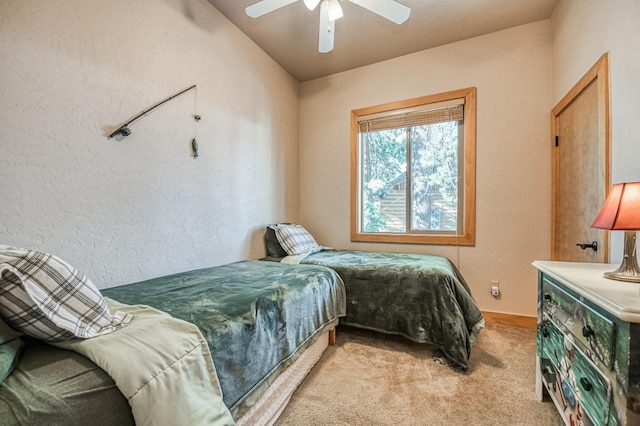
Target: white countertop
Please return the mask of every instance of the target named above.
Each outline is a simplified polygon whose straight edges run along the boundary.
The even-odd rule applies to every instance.
[[[554,278],[586,299],[595,303],[613,315],[626,322],[640,323],[640,284],[608,279],[603,276],[604,272],[616,270],[620,265],[570,262],[546,261],[535,261],[532,266]]]

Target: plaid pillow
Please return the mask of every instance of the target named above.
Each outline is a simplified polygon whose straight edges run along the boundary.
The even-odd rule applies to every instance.
[[[275,231],[277,239],[284,250],[290,255],[298,255],[310,252],[316,252],[321,250],[321,248],[307,230],[300,225],[290,225],[280,224],[275,226]]]
[[[50,254],[4,246],[0,246],[0,315],[11,327],[28,335],[47,341],[58,341],[78,338],[89,338],[115,330],[112,319],[105,300],[93,283],[83,274],[60,258]]]

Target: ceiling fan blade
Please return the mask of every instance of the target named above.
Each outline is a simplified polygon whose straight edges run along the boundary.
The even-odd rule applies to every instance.
[[[329,20],[329,2],[325,0],[322,2],[320,12],[319,39],[319,47],[318,49],[320,53],[327,53],[334,49],[334,44],[335,20]]]
[[[315,9],[320,2],[320,0],[304,0],[304,2],[307,8],[312,11],[313,10]]]
[[[263,0],[246,7],[245,11],[248,16],[252,18],[256,18],[264,15],[275,10],[293,3],[298,0]]]
[[[397,24],[401,24],[409,18],[411,10],[410,8],[399,3],[393,0],[351,0],[352,2],[377,14]]]

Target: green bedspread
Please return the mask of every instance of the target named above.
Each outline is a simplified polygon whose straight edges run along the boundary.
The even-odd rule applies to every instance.
[[[242,261],[216,267],[191,271],[132,284],[102,290],[104,295],[123,303],[148,305],[198,326],[208,343],[222,389],[224,401],[234,417],[239,418],[248,408],[244,402],[255,389],[258,393],[322,333],[337,323],[339,317],[345,315],[345,291],[341,278],[332,270],[324,267],[291,265],[256,261]]]
[[[338,272],[345,284],[347,296],[347,314],[339,323],[391,334],[401,335],[415,342],[434,344],[441,349],[445,357],[457,367],[466,370],[472,344],[477,334],[484,325],[483,316],[472,298],[468,285],[453,264],[446,258],[437,256],[355,251],[325,250],[307,256],[301,263],[327,266]]]
[[[230,426],[234,424],[231,414],[223,401],[221,389],[208,345],[198,327],[191,323],[174,318],[166,313],[144,305],[126,305],[107,298],[107,303],[111,312],[119,311],[133,316],[131,323],[115,332],[88,339],[75,339],[50,343],[58,347],[80,353],[108,373],[129,403],[136,426],[177,425],[204,426]],[[67,421],[60,424],[77,423]]]

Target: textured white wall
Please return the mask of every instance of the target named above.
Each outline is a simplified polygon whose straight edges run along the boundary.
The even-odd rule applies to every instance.
[[[298,84],[205,0],[4,0],[0,6],[0,243],[54,252],[81,269],[100,287],[113,286],[175,272],[265,255],[262,237],[264,224],[283,220],[296,221],[298,212]],[[197,113],[203,117],[197,128],[201,158],[191,159],[190,141],[194,134],[194,90],[179,96],[131,125],[132,135],[120,142],[106,137],[116,126],[168,96],[197,83]]]
[[[550,22],[542,21],[444,46],[305,83],[300,88],[300,220],[321,243],[338,248],[420,253],[445,255],[458,264],[471,287],[474,297],[483,310],[529,315],[535,315],[537,293],[536,272],[530,263],[536,259],[548,259],[550,255],[550,114],[552,94],[551,65],[552,52]],[[462,88],[477,86],[477,235],[475,247],[451,247],[424,245],[353,243],[349,241],[350,193],[350,111],[359,108]],[[490,294],[490,280],[501,281],[502,298],[494,299]]]
[[[561,0],[551,20],[553,35],[553,76],[554,86],[553,97],[556,104],[606,51],[610,53],[611,135],[611,182],[640,181],[640,139],[637,128],[638,117],[640,113],[640,50],[637,45],[640,38],[640,2],[636,0],[591,0],[586,2],[578,0]],[[611,261],[615,263],[621,262],[623,250],[623,232],[611,232]]]

